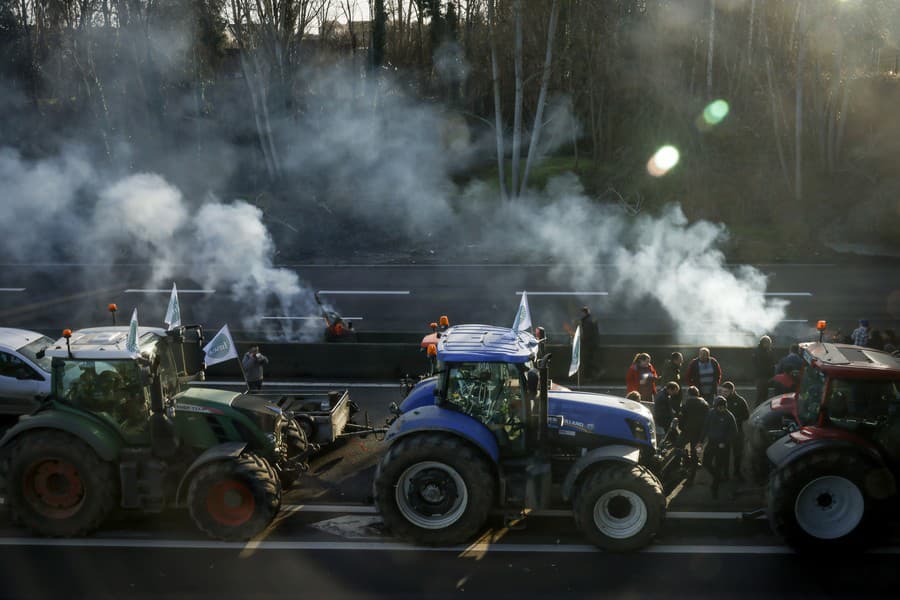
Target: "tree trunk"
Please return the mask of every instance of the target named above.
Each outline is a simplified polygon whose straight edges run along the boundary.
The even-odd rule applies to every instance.
[[[523,107],[523,77],[522,54],[523,50],[522,19],[522,11],[521,0],[515,0],[514,7],[515,17],[515,46],[514,50],[515,82],[514,116],[513,131],[511,176],[511,193],[512,197],[518,197],[519,167],[521,148],[522,111]]]
[[[715,0],[709,0],[710,11],[709,15],[708,34],[708,44],[706,78],[706,99],[711,101],[713,90],[713,67],[714,55],[715,33],[715,19],[716,15],[715,4]]]
[[[551,73],[553,44],[558,17],[558,0],[553,0],[550,17],[543,75],[530,143],[524,171],[520,187],[521,192],[526,189],[531,168],[536,155],[541,131],[544,108],[546,101],[546,96]]]
[[[795,121],[795,164],[794,197],[798,202],[802,201],[803,195],[802,166],[803,156],[802,152],[803,128],[803,79],[804,75],[806,46],[805,39],[802,29],[802,20],[798,15],[798,44],[796,74]]]
[[[497,158],[499,183],[501,200],[508,200],[505,172],[505,154],[503,132],[503,126],[498,63],[497,58],[494,24],[494,0],[488,0],[488,12],[489,42],[491,55],[492,79],[494,102],[495,122],[496,152]]]
[[[755,11],[756,7],[756,0],[751,0],[748,30],[747,59],[747,63],[748,67],[752,65],[753,35],[754,31]]]

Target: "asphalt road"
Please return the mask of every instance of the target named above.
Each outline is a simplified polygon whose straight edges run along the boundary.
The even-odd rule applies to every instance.
[[[322,297],[343,315],[354,319],[360,331],[427,331],[427,324],[447,313],[454,322],[511,323],[521,297],[516,293],[527,289],[535,321],[546,325],[551,333],[562,333],[562,324],[574,318],[583,304],[592,306],[603,334],[623,339],[636,335],[667,336],[673,332],[673,323],[655,300],[628,301],[604,285],[604,273],[613,267],[595,264],[596,281],[575,288],[554,275],[554,265],[490,264],[433,265],[325,264],[321,265],[283,265],[311,290],[322,290]],[[5,264],[0,272],[0,325],[54,332],[66,327],[77,328],[110,322],[105,306],[114,301],[121,308],[120,321],[128,320],[132,308],[137,306],[142,324],[162,324],[171,283],[148,289],[149,265],[112,265],[99,263],[90,265],[52,264]],[[755,265],[769,277],[767,294],[790,301],[786,316],[775,332],[785,338],[808,338],[816,321],[823,318],[846,332],[862,317],[868,318],[876,329],[900,327],[900,267],[893,259],[872,259],[843,264],[783,264]],[[241,318],[250,314],[265,317],[268,324],[319,321],[314,304],[245,306],[235,302],[229,289],[209,289],[190,279],[176,278],[185,321],[200,322],[211,328],[230,322],[233,331],[252,337],[255,332],[242,332]],[[715,322],[699,316],[691,336],[707,341],[715,332]]]
[[[713,500],[702,471],[694,488],[673,491],[666,521],[654,544],[641,553],[618,555],[603,553],[586,544],[565,509],[530,516],[511,526],[499,515],[492,516],[482,537],[469,545],[450,548],[415,547],[396,541],[385,532],[369,497],[374,469],[385,445],[372,436],[327,447],[311,461],[311,468],[295,488],[285,494],[282,513],[267,533],[251,543],[224,543],[205,539],[183,511],[167,511],[160,516],[133,517],[119,514],[88,539],[67,540],[34,538],[2,517],[0,527],[0,598],[305,598],[584,597],[693,597],[704,598],[813,596],[870,597],[893,596],[900,580],[896,567],[900,538],[896,531],[872,553],[809,558],[793,555],[770,531],[764,519],[741,519],[741,511],[761,505],[760,490],[727,484],[719,500]],[[352,385],[350,393],[375,423],[387,416],[387,405],[400,394],[395,385]],[[315,382],[311,385],[340,387],[344,382]]]

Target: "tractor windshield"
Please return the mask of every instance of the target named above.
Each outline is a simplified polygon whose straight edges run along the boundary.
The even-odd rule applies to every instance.
[[[862,424],[876,424],[885,420],[900,408],[900,381],[876,381],[835,379],[831,382],[827,404],[829,419],[834,423],[852,426]]]
[[[148,377],[135,360],[83,360],[54,358],[52,362],[53,391],[56,398],[70,405],[107,418],[119,425],[131,424],[136,425],[142,424],[148,417],[149,391],[146,381]]]
[[[507,363],[473,362],[449,365],[446,383],[447,387],[445,396],[449,406],[482,422],[495,432],[501,442],[517,439],[521,431],[521,425],[525,419],[525,412],[523,389],[524,377],[517,365]]]

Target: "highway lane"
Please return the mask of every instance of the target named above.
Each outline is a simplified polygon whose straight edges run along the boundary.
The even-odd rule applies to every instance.
[[[324,290],[322,297],[344,315],[356,318],[359,331],[421,331],[440,314],[449,314],[454,322],[507,323],[515,312],[522,290],[528,290],[535,320],[546,325],[551,333],[563,335],[562,324],[574,318],[583,304],[591,305],[603,333],[619,339],[635,335],[669,335],[674,325],[655,300],[628,302],[606,285],[604,274],[612,268],[601,264],[592,267],[597,275],[591,282],[574,286],[554,275],[554,265],[467,264],[463,265],[291,265],[283,266],[295,272],[310,289]],[[120,321],[128,318],[133,307],[137,307],[143,323],[162,323],[169,283],[157,291],[146,291],[150,273],[148,265],[46,265],[4,265],[0,277],[0,305],[0,324],[49,331],[111,322],[105,306],[114,301],[121,308]],[[810,336],[816,320],[824,318],[847,331],[862,317],[869,318],[876,328],[897,328],[900,321],[900,269],[895,261],[883,259],[843,264],[785,264],[757,266],[769,276],[768,294],[790,301],[786,316],[776,332],[787,338]],[[267,318],[267,324],[311,320],[317,328],[315,305],[309,302],[293,306],[244,306],[234,301],[229,289],[216,289],[189,278],[177,277],[184,317],[215,327],[225,322],[242,335],[241,318],[249,314]],[[692,344],[714,336],[715,323],[698,316]]]

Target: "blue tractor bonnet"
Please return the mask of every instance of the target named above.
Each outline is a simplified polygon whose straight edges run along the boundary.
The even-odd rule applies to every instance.
[[[443,362],[493,362],[524,363],[533,358],[538,346],[538,340],[531,334],[524,331],[517,331],[507,328],[477,324],[466,324],[452,327],[441,336],[437,350],[439,360]]]

